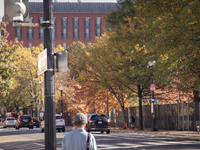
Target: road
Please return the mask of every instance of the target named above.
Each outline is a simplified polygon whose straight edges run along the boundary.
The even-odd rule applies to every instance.
[[[124,133],[112,132],[109,134],[103,133],[105,134],[101,134],[97,132],[92,132],[92,133],[95,137],[97,142],[98,150],[149,150],[147,149],[156,150],[179,150],[183,149],[184,150],[195,150],[199,149],[200,150],[200,140],[178,137],[173,137],[161,135],[146,134],[130,133]],[[39,128],[30,129],[26,128],[19,128],[21,129],[17,130],[14,128],[9,128],[3,129],[1,125],[0,130],[0,150],[35,150],[35,149],[39,150],[43,150],[45,149],[44,140],[44,133],[41,133]],[[57,150],[61,150],[61,145],[62,139],[66,133],[70,131],[71,130],[66,130],[66,132],[56,132],[57,140]]]

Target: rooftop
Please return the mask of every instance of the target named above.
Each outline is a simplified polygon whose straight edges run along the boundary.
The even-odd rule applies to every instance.
[[[53,12],[56,13],[106,13],[111,11],[109,10],[111,10],[115,11],[118,4],[116,3],[80,3],[62,2],[55,2],[57,3],[53,3]],[[32,13],[37,12],[37,13],[41,12],[42,14],[43,10],[43,3],[41,2],[29,2],[29,12]]]

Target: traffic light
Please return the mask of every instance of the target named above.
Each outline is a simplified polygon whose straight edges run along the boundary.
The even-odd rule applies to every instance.
[[[4,0],[4,21],[7,22],[29,22],[29,4],[28,0]]]

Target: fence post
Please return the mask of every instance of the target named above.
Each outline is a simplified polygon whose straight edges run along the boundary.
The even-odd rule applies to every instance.
[[[158,130],[160,126],[159,122],[160,120],[159,114],[158,111],[159,113],[158,107],[158,103],[156,104],[157,114],[157,120],[156,121]]]
[[[170,129],[172,129],[172,110],[171,105],[173,104],[170,104],[170,118],[169,116],[170,120]]]
[[[180,128],[179,127],[179,103],[177,103],[177,108],[178,106],[177,110],[178,108],[178,118],[177,127],[178,132]]]
[[[189,125],[190,125],[189,120],[189,103],[187,103],[187,114],[188,126],[188,132],[190,128]]]
[[[193,130],[195,130],[196,126],[196,102],[194,102],[194,126]]]
[[[183,115],[182,113],[183,118],[182,118],[183,130],[184,132],[184,122],[185,124],[184,117],[184,102],[183,102],[182,106],[183,108],[183,112],[182,110]]]

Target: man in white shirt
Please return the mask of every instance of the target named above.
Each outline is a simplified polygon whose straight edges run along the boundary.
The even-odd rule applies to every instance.
[[[97,150],[96,140],[92,134],[89,134],[89,139],[87,142],[88,137],[88,133],[86,132],[84,128],[87,122],[87,117],[82,113],[77,113],[74,117],[73,121],[74,129],[72,131],[65,135],[62,141],[62,150],[86,150],[88,146],[89,150]],[[87,143],[88,141],[88,145]]]

